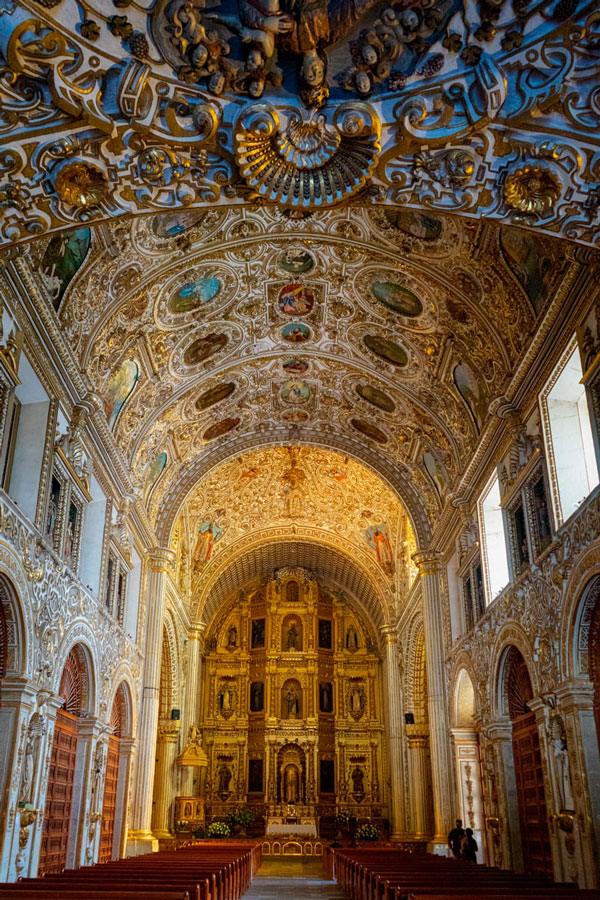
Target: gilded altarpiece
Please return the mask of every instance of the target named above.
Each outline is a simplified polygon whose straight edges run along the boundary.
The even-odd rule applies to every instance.
[[[247,802],[267,833],[302,833],[316,836],[317,828],[331,821],[341,808],[358,819],[387,819],[387,805],[382,695],[381,660],[374,637],[353,605],[324,588],[308,571],[298,568],[279,569],[262,588],[240,595],[212,628],[207,642],[203,737],[209,764],[205,790],[208,814],[220,819],[234,806]]]

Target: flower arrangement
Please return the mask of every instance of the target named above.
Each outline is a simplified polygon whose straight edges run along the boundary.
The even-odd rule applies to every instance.
[[[337,828],[343,828],[347,826],[349,821],[349,816],[348,812],[344,810],[339,810],[335,817],[334,823]]]
[[[208,827],[208,836],[213,837],[226,838],[230,836],[231,832],[230,826],[226,823],[228,822],[212,822]]]
[[[375,841],[379,839],[379,831],[377,827],[369,822],[360,826],[357,832],[356,836],[358,840],[371,841]]]
[[[189,824],[189,821],[185,819],[182,819],[177,822],[177,830],[181,831],[186,830]]]
[[[254,821],[255,816],[251,809],[247,807],[240,807],[238,806],[227,814],[226,821],[230,826],[236,825],[240,825],[245,828]]]

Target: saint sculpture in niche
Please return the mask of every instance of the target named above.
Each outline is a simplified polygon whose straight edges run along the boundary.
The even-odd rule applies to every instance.
[[[353,771],[351,776],[353,787],[353,793],[356,795],[364,795],[364,775],[363,771],[360,766],[356,766]]]
[[[232,777],[231,771],[227,765],[223,764],[219,770],[219,793],[229,793],[230,789],[230,785]]]
[[[227,645],[229,648],[233,648],[237,647],[237,628],[233,623],[228,630],[228,640]]]
[[[286,650],[296,650],[300,649],[300,638],[298,629],[295,622],[292,622],[289,628],[287,635]]]
[[[286,696],[286,710],[288,719],[293,719],[298,717],[299,713],[299,698],[294,688],[290,687]]]

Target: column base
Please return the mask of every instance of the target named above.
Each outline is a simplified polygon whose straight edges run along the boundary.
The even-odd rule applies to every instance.
[[[446,857],[450,856],[450,850],[448,846],[447,842],[439,842],[435,840],[429,842],[427,846],[427,852],[436,855],[444,856]]]
[[[159,846],[157,838],[150,831],[129,831],[126,844],[125,855],[126,857],[146,854],[152,852],[158,852]]]
[[[174,834],[167,829],[157,829],[153,831],[153,836],[158,840],[165,840],[174,838]]]

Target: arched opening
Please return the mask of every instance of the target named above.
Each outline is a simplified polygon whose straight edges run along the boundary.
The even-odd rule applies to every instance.
[[[600,578],[597,578],[588,594],[588,604],[591,616],[589,626],[589,632],[587,652],[589,677],[594,686],[593,703],[594,717],[599,745],[600,747],[600,604],[599,600],[600,594]]]
[[[121,739],[127,735],[128,727],[128,701],[125,685],[121,684],[117,691],[113,702],[110,720],[112,731],[108,739],[107,753],[99,851],[99,862],[105,862],[118,855],[118,851],[115,847],[115,830],[119,793],[123,793],[124,786],[119,787],[119,768],[121,753]]]
[[[286,603],[294,603],[298,602],[299,598],[299,589],[298,582],[291,580],[286,584]]]
[[[512,744],[524,868],[527,873],[552,877],[553,870],[539,735],[535,714],[528,705],[533,698],[533,690],[526,662],[517,647],[511,646],[506,652],[504,667],[504,693],[512,728]]]
[[[457,784],[459,793],[460,815],[464,828],[471,828],[479,849],[477,855],[478,861],[483,860],[484,821],[483,816],[482,782],[480,756],[479,735],[476,729],[475,711],[475,691],[470,675],[466,669],[461,669],[457,675],[454,704],[454,726],[452,730],[454,741]]]
[[[429,730],[428,693],[423,624],[419,624],[414,640],[411,663],[412,669],[412,691],[408,698],[406,729],[408,745],[408,756],[411,788],[409,792],[412,830],[417,838],[428,838],[434,833],[434,818]]]
[[[77,720],[86,710],[88,695],[88,676],[85,652],[82,646],[78,644],[71,649],[64,666],[58,692],[63,701],[63,706],[57,711],[50,762],[38,873],[47,874],[61,872],[66,866],[71,822],[77,751],[78,735]]]
[[[176,706],[176,693],[177,649],[174,629],[171,618],[167,617],[163,630],[162,644],[158,726],[151,826],[155,837],[167,839],[172,836],[171,830],[174,824],[171,812],[176,791],[176,760],[178,747],[179,725],[179,710]],[[233,697],[228,697],[230,705]]]

